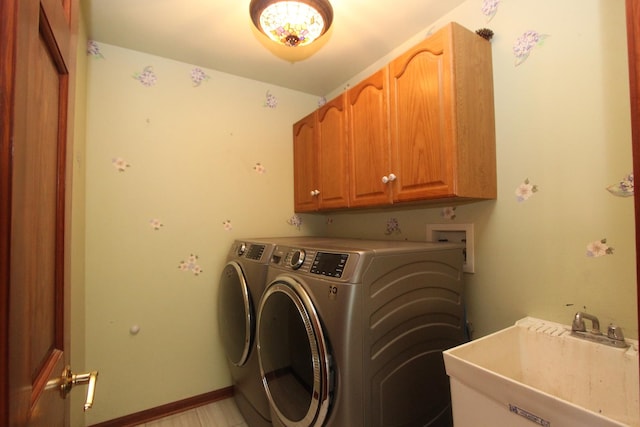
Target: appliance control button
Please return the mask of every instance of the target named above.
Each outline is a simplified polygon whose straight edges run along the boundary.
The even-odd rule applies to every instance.
[[[290,262],[290,266],[295,270],[299,269],[303,264],[305,259],[305,251],[301,249],[297,250],[294,250],[291,255]]]

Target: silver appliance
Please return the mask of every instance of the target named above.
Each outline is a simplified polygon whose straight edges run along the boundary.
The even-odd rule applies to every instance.
[[[257,306],[265,288],[267,271],[276,244],[298,245],[308,243],[309,237],[294,237],[254,238],[234,241],[228,253],[226,261],[218,283],[218,315],[219,331],[232,379],[234,390],[234,398],[249,427],[268,427],[272,425],[270,411],[260,374],[256,343]],[[310,241],[319,241],[316,237]]]
[[[234,390],[234,398],[240,411],[250,427],[271,427],[271,417],[269,407],[261,381],[256,345],[255,333],[257,320],[257,305],[265,287],[268,264],[276,244],[265,241],[247,241],[235,240],[227,256],[227,261],[220,277],[218,291],[218,314],[219,330],[231,374]]]
[[[405,426],[452,426],[449,385],[441,351],[465,342],[465,325],[463,299],[463,246],[451,243],[430,243],[333,239],[319,239],[300,245],[279,244],[274,250],[267,275],[268,284],[259,303],[257,334],[259,361],[263,384],[269,401],[273,426],[293,427],[382,427]]]

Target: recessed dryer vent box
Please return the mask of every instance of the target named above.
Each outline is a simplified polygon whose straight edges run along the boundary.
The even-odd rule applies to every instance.
[[[426,240],[432,242],[460,242],[465,243],[465,251],[464,249],[465,258],[463,266],[463,271],[467,273],[474,273],[474,239],[473,224],[427,224]]]

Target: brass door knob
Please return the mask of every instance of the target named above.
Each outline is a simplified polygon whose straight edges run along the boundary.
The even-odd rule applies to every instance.
[[[63,372],[60,381],[60,391],[62,398],[66,398],[74,385],[83,384],[88,384],[87,397],[84,406],[84,411],[86,411],[93,406],[96,382],[97,382],[98,371],[93,371],[89,373],[79,374],[74,374],[68,365]]]

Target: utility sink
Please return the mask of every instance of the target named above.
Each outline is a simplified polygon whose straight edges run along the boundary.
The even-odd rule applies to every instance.
[[[628,348],[617,348],[572,336],[570,326],[529,317],[516,321],[515,325],[487,336],[448,350],[444,352],[445,367],[450,378],[454,423],[455,427],[480,427],[487,426],[532,427],[536,425],[547,427],[577,427],[640,426],[638,341],[627,339]]]

